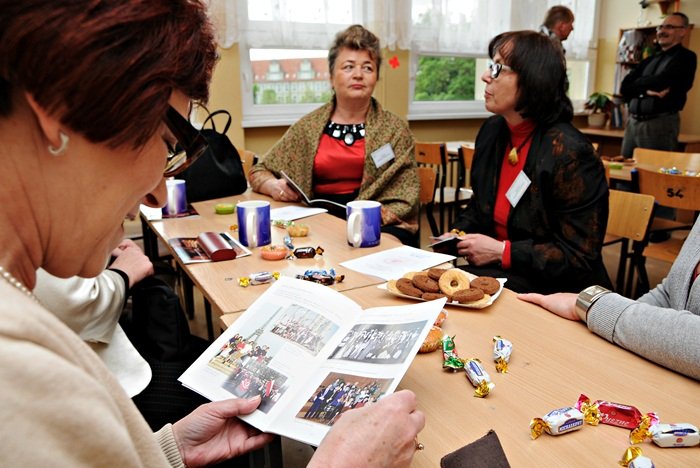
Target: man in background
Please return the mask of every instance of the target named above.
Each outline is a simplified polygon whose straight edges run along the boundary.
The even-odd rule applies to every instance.
[[[549,37],[556,46],[565,54],[565,50],[561,41],[565,41],[573,30],[574,14],[568,7],[559,5],[551,7],[547,12],[543,24],[539,27],[539,32]]]
[[[685,13],[675,12],[665,18],[663,22],[657,29],[657,42],[662,52],[649,57],[627,75],[622,82],[620,90],[624,100],[628,104],[629,116],[622,144],[622,155],[631,158],[635,147],[675,151],[681,126],[679,112],[685,105],[688,91],[692,88],[697,62],[696,54],[681,45],[688,32],[689,20]]]

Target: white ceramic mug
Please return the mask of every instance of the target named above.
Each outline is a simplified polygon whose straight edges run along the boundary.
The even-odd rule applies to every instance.
[[[166,185],[167,197],[165,206],[161,209],[164,215],[175,215],[187,212],[186,184],[185,180],[177,179],[166,179]]]
[[[239,202],[236,207],[237,212],[239,239],[242,244],[250,248],[267,245],[271,243],[271,232],[270,203],[266,201],[256,200]]]
[[[357,200],[348,203],[346,208],[347,218],[347,238],[348,244],[354,247],[371,247],[379,245],[381,236],[381,203],[376,201],[362,200]]]

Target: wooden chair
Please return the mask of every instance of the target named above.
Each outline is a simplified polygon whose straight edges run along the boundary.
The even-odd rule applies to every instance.
[[[675,167],[682,171],[693,171],[700,172],[700,153],[692,153],[657,150],[642,148],[635,148],[633,156],[636,162],[637,167],[650,168],[670,168]]]
[[[257,161],[257,155],[253,151],[247,150],[239,150],[239,154],[241,159],[243,170],[247,180],[248,178],[249,172],[251,168]]]
[[[439,216],[439,223],[435,221],[434,209],[428,210],[426,205],[426,213],[434,236],[437,236],[445,232],[451,222],[451,216],[455,203],[455,198],[456,188],[451,186],[447,186],[447,171],[448,173],[446,143],[415,142],[415,157],[419,167],[432,167],[436,172],[436,179],[433,203],[433,208],[437,205]]]
[[[459,160],[461,164],[460,175],[458,179],[456,204],[459,206],[464,206],[470,200],[473,193],[471,189],[471,170],[474,154],[474,148],[466,145],[461,145],[458,149]]]
[[[658,205],[681,210],[689,210],[693,212],[700,210],[700,177],[667,174],[654,170],[649,170],[640,166],[637,170],[638,187],[640,193],[654,196]],[[656,243],[648,243],[644,249],[643,258],[653,258],[670,263],[674,261],[685,239],[671,236],[668,240]],[[653,229],[668,232],[691,229],[693,224],[666,219],[655,218],[649,231],[651,233]],[[640,286],[648,288],[648,281]]]
[[[615,285],[616,292],[630,297],[632,293],[632,284],[636,272],[638,278],[646,278],[642,253],[646,241],[647,233],[653,210],[655,201],[653,196],[610,189],[609,214],[604,246],[620,243],[620,257]],[[629,262],[629,274],[626,267]]]
[[[436,179],[436,171],[431,167],[417,167],[417,172],[420,183],[419,200],[419,220],[421,219],[420,212],[421,210],[425,209],[427,213],[432,213],[434,205],[434,199]],[[432,235],[435,236],[439,235],[438,229],[433,216],[427,216]]]

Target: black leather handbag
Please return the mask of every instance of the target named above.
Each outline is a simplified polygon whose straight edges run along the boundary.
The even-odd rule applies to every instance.
[[[208,142],[209,146],[206,152],[177,178],[186,180],[186,187],[187,199],[189,203],[240,194],[247,190],[247,181],[238,152],[226,134],[233,119],[227,110],[218,110],[209,114],[203,124],[201,132]],[[222,131],[218,133],[214,120],[214,116],[225,116],[226,122]]]

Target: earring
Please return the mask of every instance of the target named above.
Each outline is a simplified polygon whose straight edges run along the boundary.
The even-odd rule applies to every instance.
[[[59,156],[63,155],[66,151],[68,146],[69,141],[69,137],[63,132],[59,129],[59,135],[61,142],[60,147],[56,148],[51,145],[48,146],[48,151],[54,156]]]

